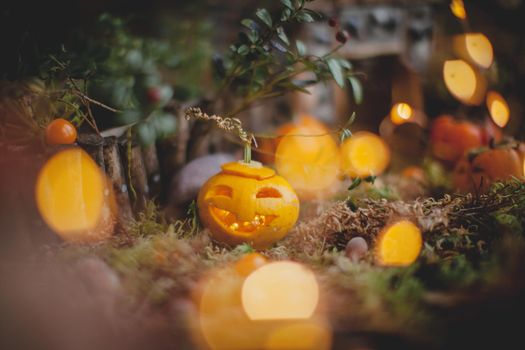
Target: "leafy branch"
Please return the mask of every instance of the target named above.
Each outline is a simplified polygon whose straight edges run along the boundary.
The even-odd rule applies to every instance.
[[[288,92],[293,91],[308,93],[307,87],[314,84],[333,79],[342,89],[348,81],[354,92],[354,96],[357,102],[361,102],[362,96],[360,83],[353,72],[351,63],[345,59],[336,56],[337,51],[344,45],[346,38],[338,39],[340,44],[325,54],[320,56],[308,54],[305,44],[299,40],[292,41],[289,34],[294,25],[313,22],[322,18],[321,14],[305,7],[308,3],[314,0],[281,0],[282,6],[280,13],[272,15],[266,8],[260,8],[255,13],[255,19],[245,18],[240,22],[244,28],[239,34],[239,38],[235,44],[231,45],[226,59],[216,58],[214,63],[217,75],[223,82],[219,85],[217,99],[230,92],[242,98],[241,102],[229,112],[225,116],[234,116],[250,107],[254,102],[283,95]],[[300,79],[306,73],[313,73],[314,79]]]

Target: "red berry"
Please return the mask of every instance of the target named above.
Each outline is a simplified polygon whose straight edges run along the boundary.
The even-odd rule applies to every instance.
[[[330,27],[334,27],[338,26],[338,22],[336,18],[332,17],[328,20],[328,23]]]
[[[62,118],[58,118],[49,123],[46,129],[46,140],[48,144],[52,145],[67,144],[71,144],[75,142],[77,137],[77,131],[74,125],[68,121]]]
[[[159,103],[162,98],[162,94],[161,89],[160,89],[157,87],[152,87],[147,89],[147,96],[148,100],[152,103]]]
[[[336,40],[342,44],[346,43],[349,37],[349,35],[347,31],[345,30],[341,30],[336,33]]]

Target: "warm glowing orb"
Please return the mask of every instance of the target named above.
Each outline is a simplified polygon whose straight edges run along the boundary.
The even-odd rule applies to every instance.
[[[343,172],[350,177],[363,177],[379,175],[386,169],[390,161],[390,152],[389,148],[382,138],[375,134],[363,131],[355,133],[352,137],[345,140],[341,147],[342,160],[341,165]]]
[[[377,245],[377,257],[379,264],[390,266],[404,266],[409,265],[415,261],[419,255],[422,247],[422,241],[421,232],[415,224],[407,220],[401,220],[385,228],[380,235]]]
[[[328,129],[319,122],[319,126],[313,125],[301,125],[291,129],[288,133],[281,138],[277,147],[275,155],[275,165],[277,172],[287,180],[298,194],[300,198],[307,199],[324,197],[329,194],[337,178],[340,160],[337,144],[330,134]]]
[[[509,120],[510,112],[509,107],[505,99],[498,93],[494,91],[491,91],[487,93],[486,104],[492,119],[497,126],[501,127],[505,127]]]
[[[465,43],[466,52],[470,60],[477,65],[483,68],[487,68],[490,67],[493,61],[493,48],[491,43],[487,37],[483,34],[479,33],[468,33],[462,36]]]
[[[311,317],[317,306],[319,298],[319,288],[315,277],[312,271],[298,263],[287,261],[280,261],[267,264],[259,268],[247,277],[242,288],[242,304],[245,311],[249,318],[253,320],[305,319]]]
[[[400,125],[410,120],[413,114],[413,111],[410,105],[406,103],[396,103],[392,108],[390,113],[390,117],[392,122],[397,125]]]
[[[79,148],[70,148],[56,154],[48,160],[40,171],[36,184],[36,189],[35,193],[37,206],[45,222],[59,235],[65,240],[74,241],[87,241],[100,239],[95,233],[89,231],[96,228],[105,214],[106,205],[105,192],[107,190],[104,176],[96,164],[87,153]]]
[[[327,350],[331,348],[331,332],[329,327],[327,324],[320,322],[310,322],[306,323],[302,322],[281,327],[270,334],[265,344],[265,349],[270,350],[302,349],[319,350]]]
[[[446,86],[450,93],[459,100],[466,103],[470,103],[476,92],[478,81],[476,73],[469,64],[462,60],[449,60],[445,62],[443,69],[443,75]]]
[[[463,20],[467,17],[466,10],[465,11],[463,0],[452,0],[450,6],[451,12],[458,18]]]

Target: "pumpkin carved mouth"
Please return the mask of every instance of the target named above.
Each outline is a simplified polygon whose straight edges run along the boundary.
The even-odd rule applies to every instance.
[[[251,233],[264,226],[271,225],[269,224],[278,217],[275,215],[268,215],[256,214],[251,221],[243,221],[239,220],[235,214],[227,210],[221,209],[211,205],[211,211],[213,216],[220,222],[233,231],[241,233]]]

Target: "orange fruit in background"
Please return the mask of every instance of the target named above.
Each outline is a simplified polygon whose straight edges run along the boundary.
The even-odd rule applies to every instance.
[[[445,161],[454,162],[463,156],[464,153],[470,149],[480,147],[483,141],[483,134],[481,128],[477,125],[468,121],[458,121],[453,117],[449,115],[442,115],[433,122],[431,130],[431,135],[432,151],[435,157]]]
[[[420,182],[424,182],[425,180],[425,176],[424,171],[421,167],[417,166],[409,166],[405,168],[404,168],[401,173],[402,176],[410,179],[414,179]]]
[[[497,142],[501,141],[503,137],[503,133],[500,127],[496,125],[493,121],[487,118],[482,126],[482,144],[484,145],[488,145],[492,141]]]
[[[74,125],[68,121],[61,118],[59,118],[52,121],[46,128],[46,142],[51,145],[68,144],[72,144],[76,141],[77,135],[77,131]]]
[[[268,262],[267,258],[256,252],[246,254],[239,259],[235,264],[235,268],[240,275],[246,276],[258,268],[262,266]]]
[[[479,190],[483,192],[487,191],[490,186],[493,182],[507,180],[514,176],[515,177],[521,178],[524,172],[522,159],[518,151],[510,147],[504,148],[497,148],[484,151],[471,158],[466,156],[461,159],[456,166],[453,173],[453,182],[457,190],[461,192],[475,192]]]

